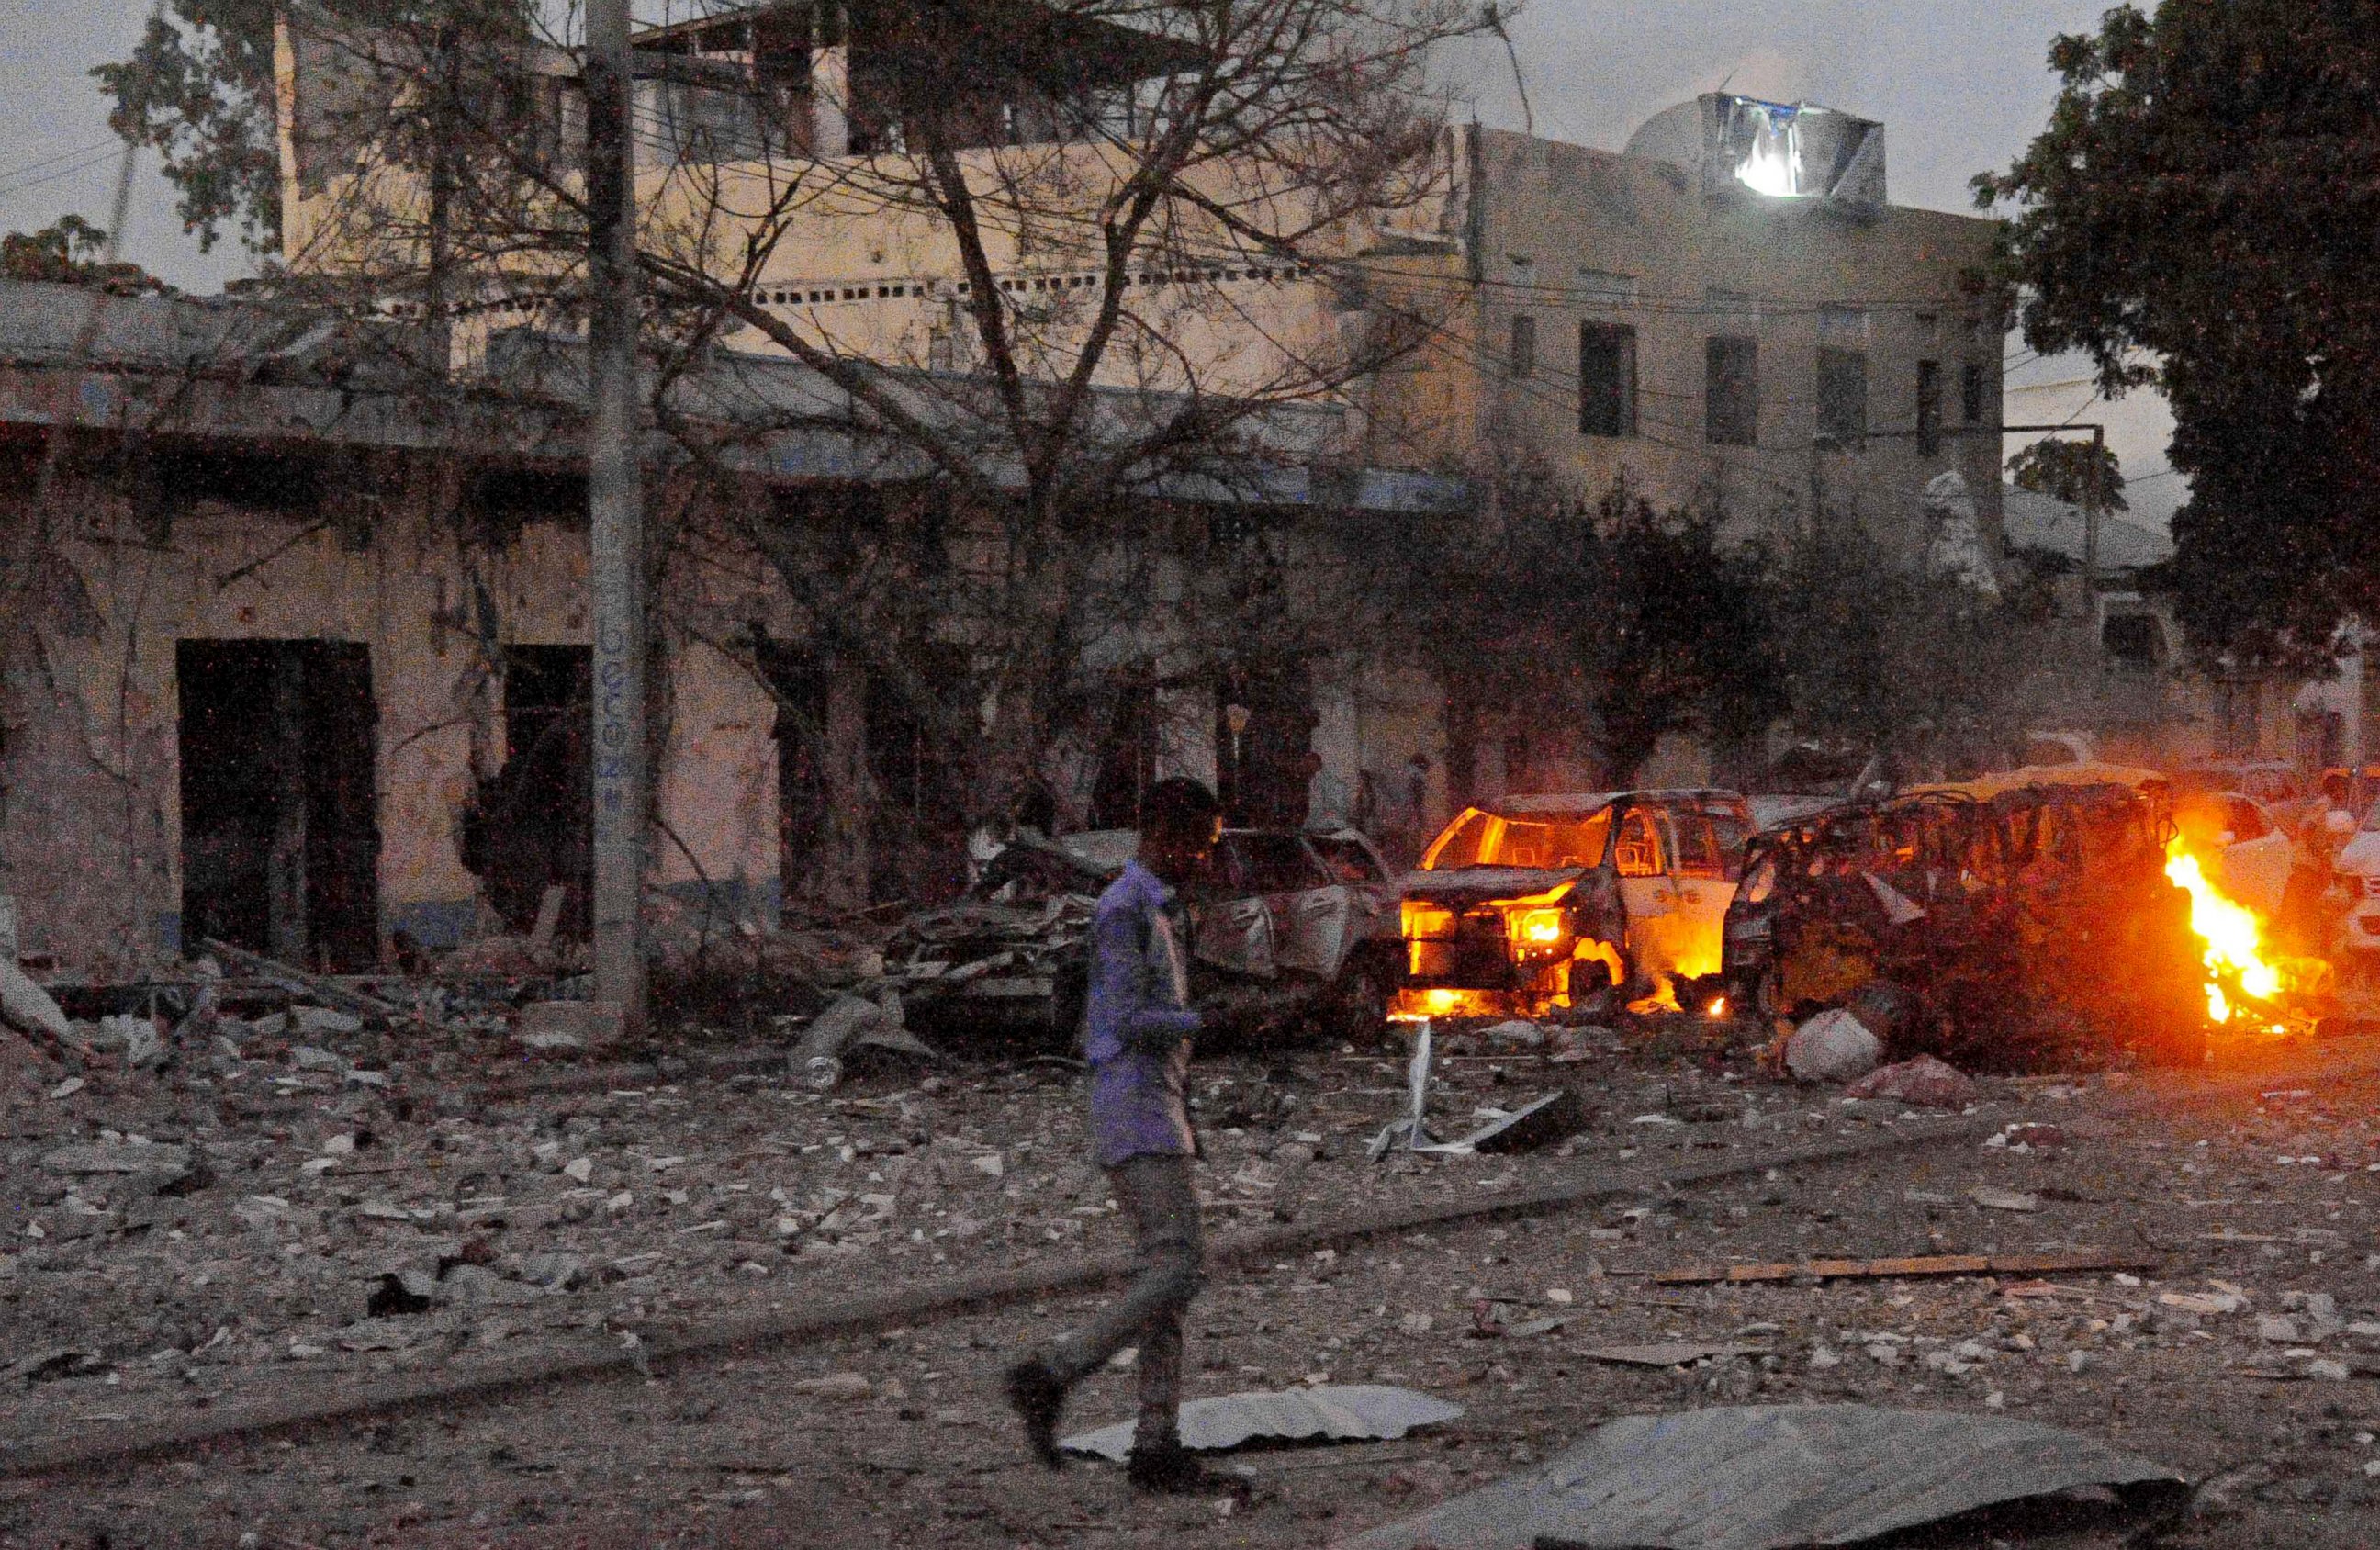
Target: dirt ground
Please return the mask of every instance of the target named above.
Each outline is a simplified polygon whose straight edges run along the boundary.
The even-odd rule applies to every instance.
[[[1136,1499],[1105,1463],[1048,1474],[1027,1463],[994,1390],[1002,1363],[1091,1311],[1102,1294],[1046,1300],[710,1361],[50,1477],[0,1481],[0,1545],[1323,1545],[1544,1459],[1604,1418],[1713,1404],[1835,1401],[2002,1412],[2074,1428],[2175,1467],[2201,1487],[2163,1542],[2188,1547],[2380,1544],[2380,1379],[2341,1375],[2380,1347],[2380,1046],[2347,1039],[2229,1051],[2207,1072],[1982,1081],[1973,1118],[2018,1145],[1940,1144],[1373,1240],[1220,1273],[1190,1318],[1194,1395],[1340,1381],[1406,1384],[1464,1406],[1462,1419],[1398,1441],[1240,1452],[1254,1499]],[[354,1087],[331,1072],[90,1072],[62,1098],[49,1072],[14,1088],[1,1200],[12,1225],[0,1301],[0,1456],[67,1439],[95,1446],[156,1421],[511,1359],[601,1350],[953,1274],[1074,1259],[1125,1241],[1099,1175],[1084,1166],[1075,1073],[986,1051],[955,1056],[935,1075],[885,1071],[820,1096],[765,1071],[648,1082],[461,1103],[453,1071]],[[1576,1090],[1586,1119],[1562,1146],[1519,1156],[1364,1158],[1363,1143],[1396,1112],[1403,1071],[1395,1058],[1330,1048],[1214,1055],[1195,1068],[1210,1230],[1302,1223],[1399,1203],[1483,1201],[1588,1173],[1757,1156],[1815,1139],[1878,1139],[1929,1115],[1760,1079],[1748,1050],[1694,1024],[1598,1035],[1570,1062],[1520,1050],[1445,1060],[1431,1105],[1443,1132],[1560,1084]],[[1652,1272],[1725,1261],[2100,1249],[2143,1261],[2141,1273],[1702,1287],[1654,1286]],[[158,1193],[154,1175],[60,1173],[62,1147],[133,1148],[136,1136],[207,1162]],[[1606,1364],[1597,1348],[1668,1339],[1747,1344],[1755,1353],[1669,1370]],[[1966,1541],[2113,1546],[2128,1530],[1998,1524]],[[1083,1388],[1069,1420],[1102,1424],[1130,1412],[1132,1375],[1115,1370]],[[1566,1320],[1528,1338],[1477,1334],[1488,1321]],[[1984,1186],[2028,1197],[2029,1211],[1979,1205]]]

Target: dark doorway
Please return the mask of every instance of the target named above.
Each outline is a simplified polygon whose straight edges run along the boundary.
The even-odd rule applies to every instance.
[[[1153,676],[1143,671],[1118,674],[1112,681],[1112,697],[1102,723],[1087,827],[1092,829],[1138,829],[1145,793],[1155,783],[1159,744],[1158,700]]]
[[[208,937],[322,973],[367,970],[378,963],[377,861],[380,848],[374,774],[377,716],[367,645],[317,640],[187,640],[177,643],[184,941],[191,951]]]
[[[965,885],[963,855],[967,817],[965,777],[948,745],[889,675],[855,665],[841,669],[859,682],[858,712],[843,733],[859,739],[868,786],[865,831],[870,899],[931,902],[947,897]],[[783,897],[791,903],[817,902],[827,856],[830,812],[835,798],[829,778],[832,668],[817,651],[798,644],[762,640],[757,653],[776,703],[775,737],[778,751],[780,859]],[[957,651],[918,650],[915,682],[938,685],[960,683],[965,662]]]
[[[1246,827],[1301,827],[1307,813],[1309,778],[1304,768],[1316,723],[1309,677],[1302,663],[1286,669],[1265,671],[1242,667],[1226,671],[1218,698],[1217,740],[1220,797],[1230,823]]]
[[[580,646],[513,646],[504,648],[504,709],[508,758],[494,779],[480,782],[476,806],[464,826],[464,864],[483,880],[490,903],[510,932],[526,933],[534,928],[544,892],[552,886],[565,889],[557,931],[565,937],[588,936],[591,886],[590,648]]]

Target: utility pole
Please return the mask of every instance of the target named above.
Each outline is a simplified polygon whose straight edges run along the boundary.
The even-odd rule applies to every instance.
[[[2095,612],[2099,562],[2102,514],[2106,502],[2105,478],[2105,424],[2094,424],[2090,466],[2088,470],[2084,511],[2084,542],[2083,576],[2086,603]]]
[[[646,1019],[646,973],[639,921],[647,826],[644,561],[638,428],[636,237],[632,118],[633,84],[628,0],[589,0],[584,79],[588,112],[587,192],[589,219],[589,285],[590,581],[592,599],[592,916],[595,995],[606,1019],[615,1008],[624,1036],[640,1036]]]

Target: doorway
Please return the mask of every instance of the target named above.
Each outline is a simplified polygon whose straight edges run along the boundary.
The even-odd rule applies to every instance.
[[[376,719],[369,648],[362,643],[322,640],[183,640],[176,646],[179,721],[183,938],[192,950],[209,937],[316,972],[368,971],[379,961],[377,866],[380,845],[375,783]]]
[[[483,882],[490,905],[511,933],[529,933],[535,926],[545,891],[557,886],[565,890],[556,934],[577,939],[589,935],[592,880],[590,723],[591,648],[574,645],[516,645],[504,648],[503,702],[507,758],[494,778],[479,783],[475,806],[465,826],[464,861]]]

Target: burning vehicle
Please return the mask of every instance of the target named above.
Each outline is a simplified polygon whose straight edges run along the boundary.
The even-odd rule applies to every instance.
[[[1209,874],[1183,891],[1192,922],[1193,996],[1219,1026],[1246,1033],[1304,1017],[1351,1038],[1375,1032],[1384,1021],[1397,963],[1396,893],[1390,871],[1373,844],[1359,832],[1225,829]],[[996,1025],[1072,1038],[1080,1022],[1087,968],[1087,937],[1097,897],[1135,853],[1138,837],[1131,830],[1096,830],[1049,839],[1025,831],[988,861],[965,896],[949,905],[911,915],[885,948],[887,983],[901,995],[910,1023]]]
[[[2152,772],[2085,766],[2034,769],[1838,807],[1754,837],[1725,928],[1724,979],[1730,994],[1769,1017],[1796,1020],[1888,990],[1896,1054],[1936,1053],[1965,1065],[2015,1067],[2130,1049],[2146,1059],[2179,1062],[2204,1057],[2210,1029],[2286,1029],[2309,1024],[2327,992],[2327,969],[2317,961],[2280,957],[2267,943],[2267,919],[2224,890],[2219,833],[2197,841],[2176,824],[2171,785]]]
[[[1745,798],[1730,792],[1698,790],[1504,797],[1463,810],[1446,826],[1404,880],[1400,916],[1406,961],[1392,1015],[1406,1019],[1471,1015],[1536,1016],[1552,1009],[1624,1000],[1636,1011],[1680,1010],[1679,995],[1720,968],[1722,930],[1753,817]]]

